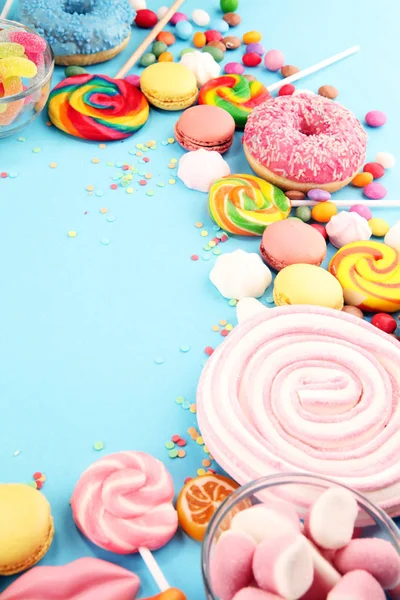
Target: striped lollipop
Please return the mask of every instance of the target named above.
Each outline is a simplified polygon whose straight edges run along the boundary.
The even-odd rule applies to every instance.
[[[265,229],[270,223],[287,218],[291,209],[291,202],[280,189],[256,176],[241,174],[226,176],[216,181],[210,189],[208,205],[210,216],[225,231],[239,235],[252,236],[262,235]]]
[[[76,137],[90,140],[109,141],[127,138],[144,125],[147,120],[149,112],[148,102],[140,90],[125,80],[113,79],[105,75],[96,75],[84,74],[67,78],[58,84],[50,94],[48,108],[50,120],[60,129]]]
[[[258,81],[249,81],[246,77],[241,75],[232,74],[216,78],[209,81],[201,88],[198,100],[199,104],[206,104],[218,106],[224,109],[231,114],[235,121],[237,128],[243,128],[246,124],[248,116],[256,106],[266,101],[271,96],[263,84]]]

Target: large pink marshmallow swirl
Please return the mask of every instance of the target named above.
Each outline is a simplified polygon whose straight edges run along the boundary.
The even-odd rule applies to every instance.
[[[91,465],[81,476],[72,495],[71,504],[75,522],[84,535],[97,545],[107,550],[121,554],[135,553],[141,546],[155,551],[165,545],[175,534],[178,524],[177,515],[172,503],[174,492],[172,478],[162,463],[150,455],[141,452],[125,451],[104,457]]]
[[[86,557],[61,566],[41,566],[35,567],[22,575],[9,586],[0,596],[2,600],[122,600],[133,600],[139,591],[140,583],[139,577],[133,573],[119,566],[96,558]]]
[[[393,515],[400,515],[400,406],[399,397],[400,375],[400,343],[365,321],[346,313],[315,306],[289,306],[266,310],[245,321],[234,330],[208,361],[199,383],[197,397],[197,410],[199,425],[206,444],[217,461],[235,480],[242,484],[273,473],[305,471],[335,479],[359,491]],[[314,499],[303,491],[298,504],[307,508]]]
[[[244,134],[244,142],[252,157],[269,170],[281,177],[301,183],[324,184],[343,181],[355,174],[365,161],[367,136],[358,119],[346,108],[337,103],[317,95],[303,94],[295,96],[284,96],[271,99],[255,108],[248,118]]]

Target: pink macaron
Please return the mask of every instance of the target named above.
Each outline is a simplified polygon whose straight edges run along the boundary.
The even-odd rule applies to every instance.
[[[187,150],[192,151],[203,149],[211,151],[216,151],[222,154],[226,152],[232,144],[234,138],[235,126],[235,122],[232,116],[226,111],[219,107],[210,105],[197,105],[184,111],[175,126],[175,137],[179,144]]]
[[[264,231],[260,248],[260,252],[263,259],[267,264],[277,271],[281,270],[287,266],[294,264],[309,264],[319,266],[323,261],[326,255],[326,243],[322,235],[312,227],[298,220],[292,219],[287,219],[271,223]]]

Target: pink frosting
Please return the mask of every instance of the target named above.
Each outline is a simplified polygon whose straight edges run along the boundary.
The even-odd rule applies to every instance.
[[[400,450],[400,409],[399,386],[400,343],[367,322],[343,312],[315,306],[288,306],[263,311],[239,325],[210,358],[200,380],[197,397],[198,422],[205,442],[218,463],[229,475],[242,484],[273,473],[304,471],[333,478],[365,494],[393,515],[400,515],[400,464],[398,458]],[[314,498],[293,489],[297,504],[308,507]]]
[[[296,96],[285,96],[271,99],[254,109],[248,119],[244,134],[244,141],[254,159],[280,177],[302,183],[324,184],[342,181],[354,175],[365,161],[367,136],[359,121],[348,109],[322,96],[304,94]]]
[[[174,492],[172,478],[162,463],[150,455],[141,452],[125,451],[107,456],[92,464],[81,476],[72,495],[71,505],[75,522],[84,535],[97,545],[107,550],[121,554],[135,553],[141,546],[155,551],[165,545],[175,534],[178,524],[177,515],[172,503]]]
[[[86,557],[62,566],[42,566],[36,567],[23,574],[6,589],[1,595],[1,600],[121,600],[134,600],[139,590],[140,584],[139,576],[121,567],[96,558]]]

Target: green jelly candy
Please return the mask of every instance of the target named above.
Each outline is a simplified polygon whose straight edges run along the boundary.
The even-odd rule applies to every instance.
[[[220,62],[224,59],[224,52],[219,49],[219,48],[212,46],[207,46],[203,48],[203,52],[205,52],[209,53],[213,57],[215,61],[219,63]]]
[[[309,207],[305,206],[301,206],[297,208],[296,207],[295,216],[301,220],[306,223],[311,220],[311,210]]]
[[[180,55],[181,59],[185,54],[189,53],[197,51],[196,50],[196,48],[193,48],[189,47],[187,48],[183,48],[185,49],[181,50]]]
[[[152,53],[148,52],[143,55],[140,61],[141,66],[146,67],[147,67],[155,63],[157,59],[156,60],[156,56]]]
[[[65,76],[67,77],[85,74],[89,72],[81,66],[77,66],[73,65],[65,68]]]
[[[235,12],[238,9],[239,5],[239,0],[220,0],[220,4],[221,10],[225,13],[231,12]]]
[[[168,47],[164,42],[160,41],[156,41],[153,45],[152,48],[152,52],[156,57],[157,59],[163,52],[167,51]]]

